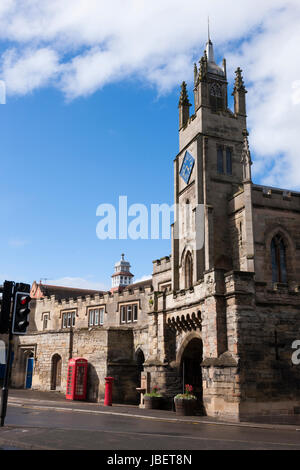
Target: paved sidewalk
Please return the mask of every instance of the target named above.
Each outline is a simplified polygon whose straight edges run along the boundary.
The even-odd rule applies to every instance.
[[[207,424],[246,427],[265,429],[290,429],[294,430],[300,428],[300,422],[291,425],[271,423],[254,423],[226,422],[214,418],[202,416],[178,417],[175,412],[162,410],[151,410],[141,409],[137,406],[133,405],[127,405],[115,404],[111,407],[104,406],[104,403],[93,403],[87,402],[66,400],[65,395],[59,392],[43,392],[32,390],[22,390],[10,389],[8,405],[15,406],[21,406],[34,409],[55,409],[64,412],[73,412],[99,414],[122,415],[134,417],[138,417],[142,419],[150,419],[160,421]]]

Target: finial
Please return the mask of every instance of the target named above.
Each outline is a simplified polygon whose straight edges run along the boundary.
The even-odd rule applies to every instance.
[[[125,257],[124,253],[121,254],[122,260],[124,260],[124,255]]]
[[[206,51],[204,51],[204,55],[199,62],[199,75],[198,77],[200,81],[203,81],[205,79],[207,72],[207,58]]]
[[[189,101],[187,90],[187,87],[186,82],[182,82],[181,88],[181,92],[179,102],[179,106],[191,106],[190,102]]]
[[[208,41],[209,43],[211,39],[210,38],[210,28],[209,15],[208,18]]]
[[[235,73],[236,73],[235,85],[234,86],[234,91],[242,91],[246,92],[242,75],[242,71],[240,67],[238,67]]]
[[[196,85],[198,77],[198,69],[196,63],[194,63],[194,84]]]
[[[249,181],[251,181],[251,167],[253,163],[251,157],[250,147],[248,138],[249,134],[247,130],[248,129],[244,129],[242,133],[244,138],[244,140],[241,158],[241,162],[243,166],[243,178],[244,182]]]

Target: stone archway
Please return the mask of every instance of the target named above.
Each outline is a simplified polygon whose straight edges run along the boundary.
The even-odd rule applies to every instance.
[[[145,361],[144,353],[143,353],[142,349],[139,348],[136,352],[135,356],[137,365],[138,372],[139,374],[144,371],[144,367],[143,365]]]
[[[60,389],[61,385],[61,378],[62,360],[61,356],[59,354],[55,354],[52,358],[51,367],[51,385],[50,389],[54,391],[55,390]]]
[[[193,389],[193,393],[198,399],[199,408],[203,408],[203,395],[202,372],[201,364],[203,360],[203,345],[201,337],[199,334],[194,332],[187,336],[183,342],[177,356],[177,364],[180,377],[182,384],[182,389],[183,391],[186,384],[192,385]]]
[[[141,348],[138,348],[138,349],[135,354],[136,368],[136,386],[138,389],[141,385],[141,375],[144,370],[144,366],[145,358],[144,354]]]

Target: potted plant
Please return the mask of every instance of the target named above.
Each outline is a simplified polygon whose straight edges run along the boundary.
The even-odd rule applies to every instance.
[[[192,394],[194,388],[190,385],[186,384],[185,387],[185,393],[176,395],[174,399],[175,404],[176,414],[183,416],[191,416],[195,415],[196,406],[197,400],[196,396]]]
[[[159,393],[159,388],[156,386],[154,386],[151,392],[144,395],[144,399],[145,409],[159,409],[161,406],[163,396]]]

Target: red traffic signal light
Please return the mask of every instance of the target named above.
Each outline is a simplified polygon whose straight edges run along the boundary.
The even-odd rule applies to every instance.
[[[20,292],[16,292],[14,298],[14,307],[13,316],[12,329],[12,333],[19,335],[26,334],[27,328],[29,325],[28,316],[30,312],[29,304],[31,300],[29,293]]]
[[[23,304],[23,306],[29,303],[31,299],[30,296],[24,296],[22,298],[21,296],[20,302],[22,306]]]

